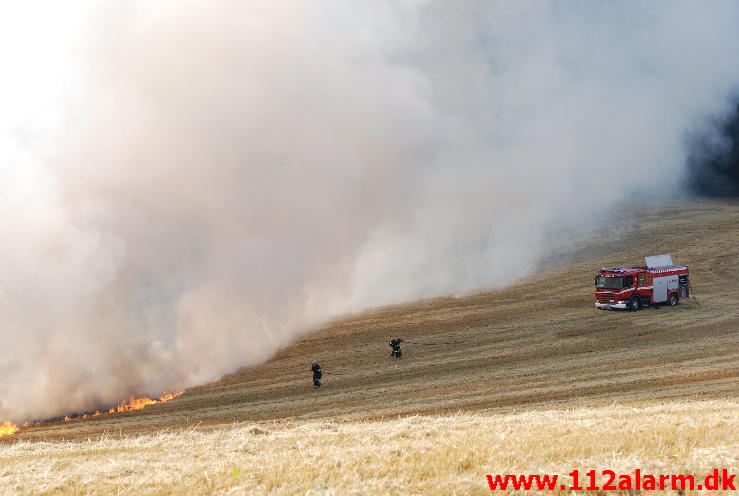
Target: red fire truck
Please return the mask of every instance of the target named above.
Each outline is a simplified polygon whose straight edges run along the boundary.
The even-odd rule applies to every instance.
[[[688,267],[673,264],[671,254],[645,257],[646,265],[611,269],[601,268],[595,278],[596,289],[595,293],[596,301],[595,306],[600,309],[627,309],[631,311],[636,311],[646,306],[662,303],[666,303],[671,306],[676,306],[681,298],[689,298],[689,271]]]

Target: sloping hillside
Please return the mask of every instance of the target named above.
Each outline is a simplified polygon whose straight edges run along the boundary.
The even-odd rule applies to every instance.
[[[124,433],[146,432],[169,427],[299,419],[357,420],[386,418],[401,415],[447,413],[460,411],[506,411],[563,406],[591,405],[673,398],[722,398],[738,396],[739,368],[739,205],[727,203],[695,203],[634,209],[620,228],[606,234],[588,231],[561,245],[562,257],[553,252],[551,260],[569,260],[568,265],[555,265],[509,289],[457,298],[446,297],[372,310],[337,321],[293,344],[267,364],[240,371],[220,381],[194,388],[175,400],[134,412],[30,428],[11,438],[42,439],[89,437],[103,432]],[[676,308],[650,308],[634,313],[597,311],[593,305],[593,274],[598,267],[639,263],[644,255],[671,252],[676,261],[690,266],[693,287],[699,300],[684,301]],[[323,389],[312,389],[309,368],[312,360],[319,360],[325,371]],[[387,341],[396,335],[407,340],[402,361],[391,360]]]

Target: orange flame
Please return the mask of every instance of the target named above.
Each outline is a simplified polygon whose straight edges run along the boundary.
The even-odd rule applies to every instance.
[[[137,398],[133,396],[128,400],[120,403],[115,407],[108,410],[106,414],[120,413],[142,409],[148,405],[165,402],[181,396],[184,392],[174,393],[164,392],[162,396],[156,400],[146,397]],[[14,434],[20,430],[16,425],[9,422],[0,422],[0,437]],[[96,411],[93,413],[87,413],[77,416],[72,417],[66,416],[63,418],[63,422],[68,422],[80,420],[84,420],[102,415],[102,411]],[[30,427],[28,421],[22,427],[24,430]]]
[[[180,396],[184,393],[183,392],[175,393],[169,393],[165,392],[159,399],[158,402],[165,402],[171,400]]]
[[[0,422],[0,437],[11,435],[18,431],[19,429],[16,425],[9,422]]]
[[[109,414],[114,413],[119,413],[136,410],[142,409],[146,406],[157,402],[150,398],[146,397],[137,398],[132,396],[128,401],[121,402],[117,407],[111,408],[108,412]]]
[[[146,397],[137,398],[133,396],[127,401],[122,402],[116,407],[110,409],[107,413],[120,413],[142,409],[147,406],[153,404],[165,402],[180,396],[184,393],[183,392],[175,393],[169,393],[165,392],[160,398],[156,400]]]

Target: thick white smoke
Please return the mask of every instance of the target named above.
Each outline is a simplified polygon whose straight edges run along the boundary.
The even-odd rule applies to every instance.
[[[707,115],[724,110],[739,73],[739,6],[736,2],[450,1],[141,1],[105,4],[57,2],[0,6],[0,42],[4,77],[0,84],[0,343],[0,419],[41,418],[113,403],[132,393],[153,393],[210,380],[238,367],[266,360],[281,346],[333,315],[380,303],[507,284],[535,268],[546,234],[638,194],[648,197],[677,189],[685,165],[684,134]]]

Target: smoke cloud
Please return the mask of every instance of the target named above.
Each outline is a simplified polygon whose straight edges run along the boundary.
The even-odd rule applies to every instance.
[[[714,197],[734,197],[739,196],[739,105],[735,104],[734,108],[723,114],[710,116],[705,124],[699,128],[687,138],[689,147],[688,164],[688,174],[686,178],[686,186],[693,192],[703,196]]]
[[[136,395],[189,386],[268,359],[282,346],[335,315],[374,305],[452,292],[501,287],[534,270],[543,253],[547,235],[563,227],[592,219],[625,199],[648,199],[679,191],[686,171],[685,137],[709,116],[727,113],[739,73],[739,6],[736,2],[650,1],[384,1],[358,2],[291,0],[193,2],[185,1],[35,4],[31,1],[0,14],[0,42],[6,77],[0,84],[0,270],[0,419],[20,421],[94,408]]]

